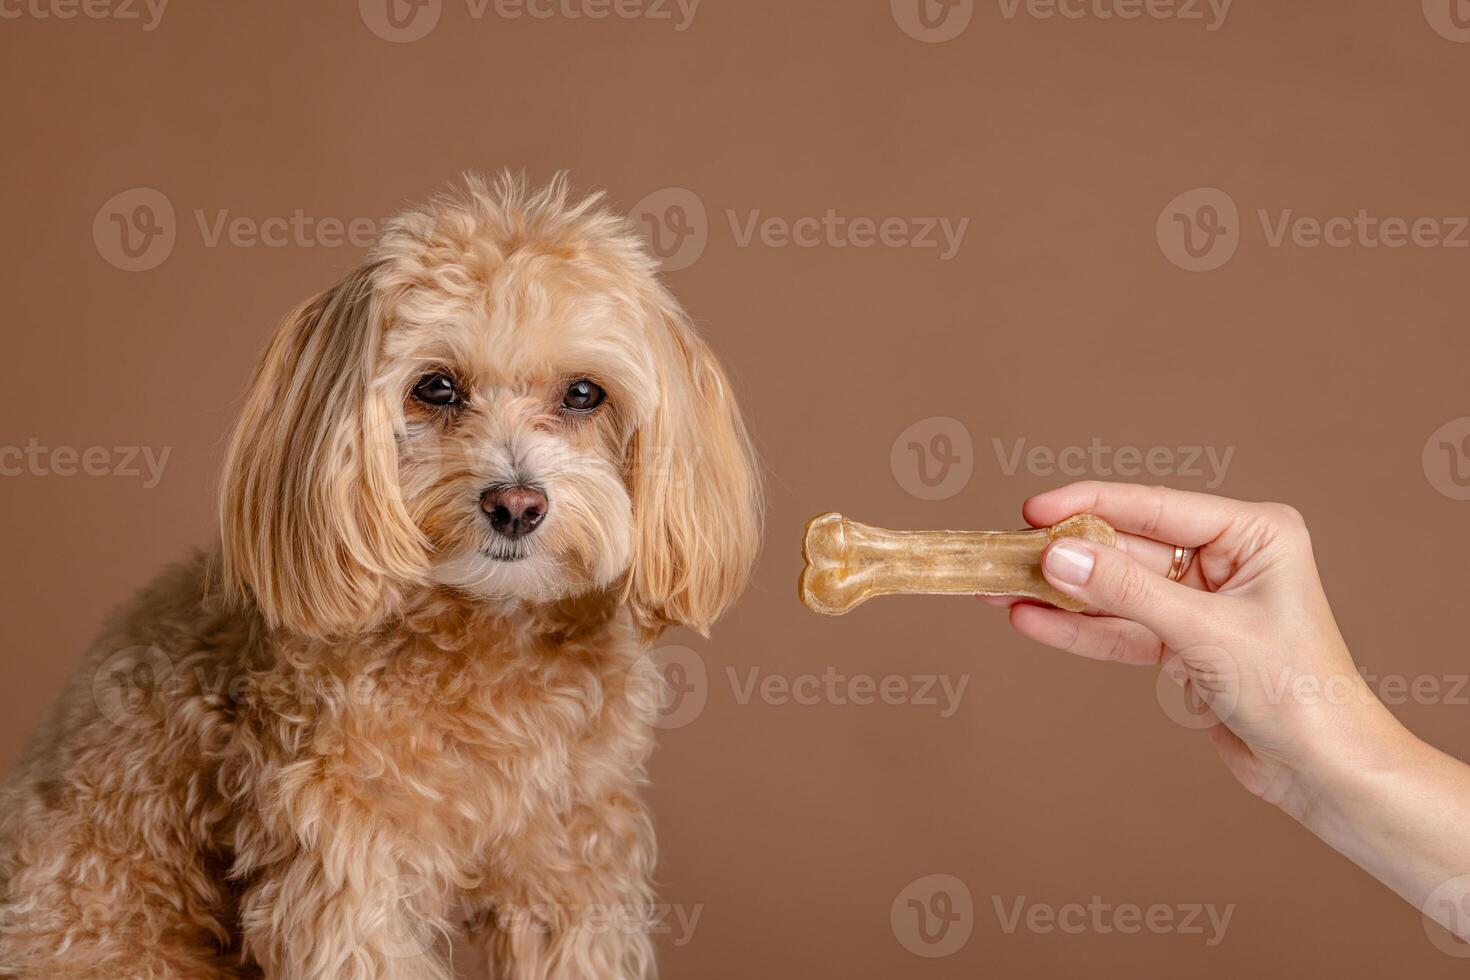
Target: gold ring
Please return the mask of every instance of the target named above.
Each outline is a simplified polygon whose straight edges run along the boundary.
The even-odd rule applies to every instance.
[[[1179,582],[1187,572],[1194,559],[1195,549],[1175,546],[1172,563],[1167,577],[1170,581]]]

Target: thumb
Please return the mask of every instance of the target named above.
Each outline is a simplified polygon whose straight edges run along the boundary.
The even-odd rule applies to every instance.
[[[1077,538],[1058,538],[1046,551],[1042,562],[1044,577],[1058,590],[1108,614],[1125,618],[1146,626],[1168,645],[1177,649],[1190,647],[1199,623],[1206,621],[1202,605],[1204,594],[1158,575],[1124,552]]]

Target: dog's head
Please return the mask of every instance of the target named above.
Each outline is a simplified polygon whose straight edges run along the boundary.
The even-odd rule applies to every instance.
[[[536,194],[504,177],[491,188],[471,178],[465,188],[391,221],[366,264],[286,319],[256,372],[228,452],[222,488],[222,574],[227,590],[254,600],[269,624],[317,637],[356,632],[381,622],[421,589],[445,586],[488,601],[546,603],[596,590],[617,590],[648,634],[677,623],[704,631],[742,589],[758,548],[760,492],[750,445],[725,374],[665,288],[630,223],[599,208],[595,198],[571,204],[561,180]]]

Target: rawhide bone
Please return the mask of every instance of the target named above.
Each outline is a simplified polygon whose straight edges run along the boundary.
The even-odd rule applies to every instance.
[[[1008,531],[894,531],[871,527],[830,512],[808,522],[803,543],[804,568],[799,583],[800,600],[812,611],[827,615],[842,615],[874,596],[900,594],[1022,596],[1037,599],[1071,611],[1082,611],[1084,604],[1055,590],[1043,577],[1040,561],[1049,543],[1060,537],[1076,537],[1111,547],[1117,542],[1114,529],[1098,517],[1082,514],[1049,528]]]

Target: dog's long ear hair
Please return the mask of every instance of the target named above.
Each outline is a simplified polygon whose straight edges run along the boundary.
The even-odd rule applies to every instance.
[[[647,302],[651,341],[657,355],[660,395],[652,420],[635,435],[631,476],[634,517],[634,554],[626,596],[646,639],[673,625],[687,625],[703,634],[743,590],[759,549],[763,502],[756,460],[727,376],[672,297],[660,288]]]
[[[281,326],[256,371],[228,449],[221,490],[222,584],[229,595],[255,603],[269,626],[320,637],[363,631],[392,611],[404,585],[423,578],[426,562],[424,544],[405,508],[398,486],[395,423],[400,408],[389,391],[373,389],[373,374],[383,330],[381,298],[374,291],[374,266],[366,265],[295,311]]]

